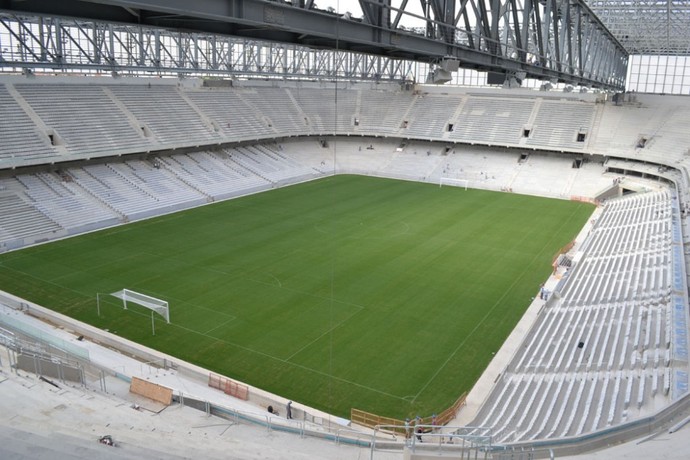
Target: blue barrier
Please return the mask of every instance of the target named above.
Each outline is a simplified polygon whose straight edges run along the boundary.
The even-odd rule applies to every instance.
[[[678,399],[682,396],[686,394],[688,390],[688,372],[681,370],[676,370],[674,374],[674,383],[672,397],[674,401]]]
[[[685,288],[684,277],[684,272],[683,267],[684,259],[682,250],[682,246],[678,245],[674,245],[672,251],[672,268],[673,290],[677,292],[683,292]]]
[[[673,295],[672,300],[673,340],[673,358],[684,361],[688,361],[688,340],[687,333],[686,310],[685,302],[683,297],[679,295]]]

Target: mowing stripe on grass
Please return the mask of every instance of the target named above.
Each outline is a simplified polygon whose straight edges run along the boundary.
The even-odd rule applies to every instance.
[[[0,255],[0,288],[73,317],[216,372],[340,416],[347,416],[351,407],[400,418],[412,413],[428,414],[443,409],[475,382],[495,351],[521,317],[535,288],[550,272],[551,255],[573,238],[592,212],[590,206],[579,203],[476,190],[465,191],[428,184],[358,176],[335,176],[197,208]],[[152,338],[149,322],[140,322],[139,310],[107,310],[99,318],[95,308],[95,294],[115,291],[126,286],[170,301],[172,325],[162,325]]]
[[[235,347],[263,356],[270,359],[320,375],[351,385],[373,392],[390,397],[402,400],[404,400],[404,397],[388,393],[384,391],[331,375],[318,370],[290,362],[286,359],[281,358],[256,350],[248,348],[232,342],[205,334],[201,332],[190,329],[178,324],[171,323],[170,326],[179,328],[198,335],[204,336],[229,345]],[[144,316],[148,318],[148,315],[138,312],[132,312]]]
[[[496,308],[523,278],[530,268],[538,259],[557,233],[554,233],[552,237],[543,245],[542,250],[535,254],[530,263],[525,265],[525,269],[521,272],[520,276],[514,280],[512,284],[508,287],[501,296],[491,307],[487,312],[471,331],[460,343],[431,377],[417,393],[412,400],[413,403],[446,366],[454,356],[476,332],[493,312]],[[562,230],[575,214],[575,209],[561,226],[559,230]],[[526,234],[523,239],[527,236]]]

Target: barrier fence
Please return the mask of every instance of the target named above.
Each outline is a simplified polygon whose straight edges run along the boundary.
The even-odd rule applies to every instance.
[[[242,400],[248,400],[249,395],[249,391],[247,386],[224,377],[211,373],[209,375],[208,386],[220,390],[229,395]]]
[[[558,250],[554,256],[553,255],[552,264],[552,265],[555,271],[556,269],[558,264],[559,256],[562,254],[567,254],[574,246],[576,242],[573,240]]]
[[[589,203],[597,205],[600,203],[595,199],[590,198],[592,197],[580,196],[570,196],[570,200],[572,201],[588,203]]]
[[[405,421],[397,419],[366,412],[352,407],[350,420],[354,423],[371,428],[379,426],[387,426],[387,430],[397,434],[406,434]],[[457,399],[453,405],[436,415],[435,419],[431,416],[422,418],[420,424],[425,425],[444,426],[454,419],[461,407],[465,404],[467,393],[465,392]]]
[[[71,343],[56,337],[48,331],[41,330],[9,315],[0,315],[0,324],[4,324],[11,329],[53,348],[63,351],[65,353],[86,361],[90,361],[89,351],[85,348]],[[20,310],[24,310],[24,304],[13,305],[12,299],[4,296],[0,292],[0,301],[9,306]]]

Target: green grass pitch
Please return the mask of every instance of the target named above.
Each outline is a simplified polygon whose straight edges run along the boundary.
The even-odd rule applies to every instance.
[[[574,238],[594,209],[582,203],[359,176],[336,176],[215,204],[0,255],[0,288],[65,314],[233,378],[346,418],[353,407],[391,417],[426,416],[445,409],[463,392],[470,389],[513,328],[549,274],[554,253]],[[159,317],[152,337],[149,311],[135,306],[125,312],[116,298],[101,304],[101,317],[97,316],[96,294],[114,292],[124,287],[169,301],[171,325]]]

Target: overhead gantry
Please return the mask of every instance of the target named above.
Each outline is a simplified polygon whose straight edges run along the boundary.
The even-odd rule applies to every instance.
[[[518,80],[528,78],[615,90],[623,89],[626,76],[628,53],[582,0],[421,0],[421,14],[416,2],[401,0],[394,5],[392,0],[359,0],[362,17],[317,9],[313,0],[295,0],[291,2],[258,0],[103,0],[0,0],[0,10],[17,15],[25,13],[76,18],[173,30],[208,33],[291,44],[312,48],[362,53],[398,60],[422,61],[447,72],[460,67],[500,73]]]

